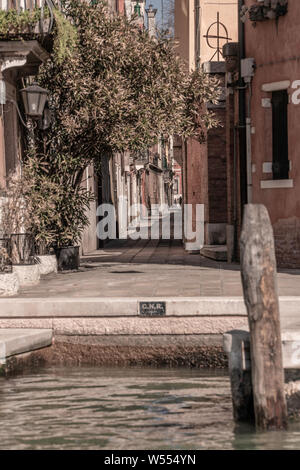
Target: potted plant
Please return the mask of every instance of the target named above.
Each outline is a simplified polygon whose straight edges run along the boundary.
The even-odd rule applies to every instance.
[[[36,245],[36,259],[39,266],[40,274],[43,275],[47,275],[53,273],[57,273],[58,268],[57,263],[57,259],[55,254],[54,249],[43,243],[37,242]]]
[[[82,183],[85,166],[80,162],[76,172],[70,162],[70,156],[66,154],[51,155],[51,160],[41,153],[37,156],[28,154],[23,170],[23,179],[28,180],[26,193],[27,205],[31,214],[30,231],[34,234],[36,251],[36,258],[39,264],[41,273],[45,274],[53,270],[75,270],[79,268],[79,245],[84,228],[89,224],[87,212],[94,197],[85,187]]]
[[[10,235],[11,245],[11,255],[13,270],[19,277],[20,285],[22,287],[34,285],[38,283],[40,279],[40,272],[38,264],[35,256],[34,243],[34,236],[30,233],[14,233]]]
[[[30,219],[29,228],[34,237],[34,244],[35,260],[38,265],[41,276],[53,273],[57,273],[57,261],[55,253],[52,247],[55,240],[55,232],[53,227],[57,218],[57,200],[60,189],[56,182],[52,180],[46,171],[43,165],[42,156],[38,156],[34,153],[29,152],[23,166],[23,186],[26,186],[25,196],[27,203],[27,207],[31,215]]]
[[[51,162],[51,172],[49,163],[42,154],[27,154],[23,167],[22,176],[15,174],[8,179],[7,201],[3,212],[6,232],[12,237],[13,253],[13,266],[34,264],[41,274],[46,274],[57,271],[57,264],[59,270],[74,270],[79,268],[79,245],[83,229],[88,225],[87,209],[94,198],[84,187],[81,182],[84,168],[74,174],[68,163],[68,156],[60,155],[54,170]]]
[[[258,3],[248,6],[243,5],[240,12],[241,20],[245,22],[248,14],[250,20],[254,23],[268,20],[272,20],[277,19],[281,16],[285,15],[288,10],[288,0],[266,0],[262,3]]]
[[[17,294],[20,285],[19,280],[17,274],[12,272],[12,268],[10,250],[11,245],[9,238],[0,238],[0,296],[9,296]]]
[[[7,180],[7,196],[4,208],[4,224],[6,232],[10,234],[12,245],[12,260],[15,272],[16,270],[22,278],[21,272],[31,271],[35,273],[36,278],[51,273],[57,273],[57,262],[55,254],[51,246],[54,240],[54,234],[49,225],[49,221],[55,220],[55,196],[57,186],[47,178],[38,170],[40,162],[36,156],[29,153],[23,165],[22,176],[17,172],[11,175]],[[18,267],[21,266],[31,266],[35,266],[30,268]],[[27,282],[24,278],[21,283]],[[13,218],[10,214],[14,214]]]
[[[76,270],[78,269],[80,265],[79,246],[70,245],[68,246],[56,246],[55,249],[56,259],[57,257],[58,269],[60,271],[72,270]]]
[[[1,220],[3,228],[3,231],[10,240],[11,248],[11,255],[12,271],[18,275],[20,287],[34,285],[39,282],[40,276],[40,272],[35,258],[34,245],[34,237],[30,230],[32,226],[33,215],[30,203],[27,196],[30,192],[31,184],[16,171],[7,178],[6,194],[6,198],[2,208],[2,216]]]
[[[55,240],[53,246],[57,259],[59,271],[72,270],[77,270],[80,264],[79,247],[83,230],[90,223],[86,214],[91,202],[95,199],[90,192],[85,189],[79,184],[76,185],[68,184],[68,178],[65,178],[65,184],[61,186],[60,197],[58,203],[58,217],[55,222]]]

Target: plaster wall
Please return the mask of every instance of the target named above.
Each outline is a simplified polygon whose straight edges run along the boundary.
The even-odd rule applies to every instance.
[[[256,23],[256,28],[248,19],[245,24],[246,46],[246,56],[255,59],[256,67],[252,84],[251,117],[252,134],[251,138],[252,152],[252,203],[263,203],[268,209],[274,230],[278,264],[282,266],[299,268],[300,264],[300,163],[299,159],[300,143],[299,137],[300,111],[300,38],[299,32],[300,4],[297,0],[289,0],[288,7],[288,13],[277,20],[269,20]],[[262,90],[265,84],[275,84],[280,88],[286,88],[289,96],[288,113],[288,140],[290,165],[289,180],[284,183],[274,180],[271,167],[272,163],[272,110],[270,100],[273,93]],[[253,1],[247,0],[245,5],[250,6]],[[265,185],[272,186],[264,189]]]

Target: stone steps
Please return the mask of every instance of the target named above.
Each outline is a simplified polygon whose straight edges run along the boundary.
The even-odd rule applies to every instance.
[[[53,329],[54,334],[87,335],[141,335],[222,334],[231,329],[239,329],[247,326],[247,318],[245,305],[242,297],[170,297],[132,298],[128,297],[118,298],[68,298],[52,297],[50,298],[14,298],[0,299],[0,328],[40,328]],[[300,306],[300,297],[280,297],[281,320],[284,328],[298,327]],[[162,315],[152,316],[141,314],[140,307],[143,302],[157,302],[164,303],[165,309]]]
[[[21,328],[17,329],[13,328],[2,328],[0,331],[0,363],[4,365],[7,359],[13,356],[30,352],[50,346],[52,343],[52,338],[53,334],[51,329],[33,329]]]
[[[200,254],[205,257],[217,261],[227,261],[227,246],[225,245],[206,245],[200,250]]]

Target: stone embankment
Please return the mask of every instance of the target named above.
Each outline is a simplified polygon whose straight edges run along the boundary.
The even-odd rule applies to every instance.
[[[155,365],[205,367],[227,367],[227,359],[222,349],[222,336],[226,331],[247,328],[247,318],[243,298],[237,297],[159,298],[159,303],[163,303],[165,308],[160,316],[145,315],[141,310],[141,305],[145,302],[153,302],[153,298],[83,298],[77,299],[50,297],[48,298],[18,298],[0,299],[0,328],[40,329],[53,331],[54,342],[52,347],[33,353],[34,360],[44,364],[93,365]],[[294,324],[298,316],[300,302],[298,297],[283,297],[280,302],[283,326]]]
[[[0,328],[26,328],[52,330],[54,339],[54,343],[51,348],[34,353],[35,359],[47,364],[140,365],[156,365],[206,367],[226,367],[227,360],[222,348],[222,334],[230,329],[243,328],[247,325],[245,308],[242,298],[164,298],[153,301],[153,298],[92,298],[76,299],[52,298],[13,298],[0,300]],[[162,304],[164,310],[161,315],[144,314],[141,310],[141,305],[146,302]]]

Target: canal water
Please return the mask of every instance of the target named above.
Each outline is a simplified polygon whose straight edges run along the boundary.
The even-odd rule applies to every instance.
[[[43,368],[35,372],[8,378],[0,378],[0,449],[112,449],[116,450],[147,449],[151,450],[252,449],[300,449],[300,421],[291,424],[288,432],[255,433],[251,426],[236,427],[232,419],[232,412],[229,380],[225,372],[182,369],[122,368],[92,368],[88,367],[68,368]]]

